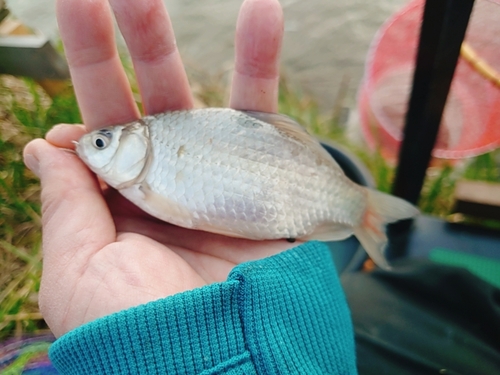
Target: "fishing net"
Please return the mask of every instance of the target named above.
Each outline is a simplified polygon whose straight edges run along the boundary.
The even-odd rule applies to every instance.
[[[498,147],[500,143],[500,37],[500,0],[476,0],[471,18],[442,119],[439,133],[433,153],[435,157],[453,159],[469,157],[490,151]],[[367,59],[364,79],[359,92],[358,104],[363,135],[372,148],[379,148],[384,156],[394,160],[398,154],[412,82],[423,10],[425,1],[421,0],[414,0],[390,18],[381,28],[372,43]]]

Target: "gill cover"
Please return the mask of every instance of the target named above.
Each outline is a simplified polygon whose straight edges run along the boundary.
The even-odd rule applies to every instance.
[[[80,157],[89,167],[94,172],[111,186],[117,189],[125,188],[142,181],[146,173],[150,160],[150,149],[149,128],[140,120],[128,124],[123,126],[114,126],[97,130],[85,135],[80,139],[76,148],[76,152]]]

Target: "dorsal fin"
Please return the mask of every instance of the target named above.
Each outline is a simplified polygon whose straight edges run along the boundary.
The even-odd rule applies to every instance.
[[[291,118],[285,115],[275,113],[271,113],[254,111],[241,111],[244,113],[258,120],[271,124],[288,135],[292,137],[305,142],[309,140],[311,136],[304,127]]]
[[[290,138],[295,140],[304,145],[314,152],[319,158],[328,160],[328,162],[333,162],[339,169],[338,165],[331,155],[324,149],[316,138],[310,135],[304,127],[290,117],[281,114],[253,111],[241,111],[244,113],[260,121],[268,123],[276,127],[281,132]]]

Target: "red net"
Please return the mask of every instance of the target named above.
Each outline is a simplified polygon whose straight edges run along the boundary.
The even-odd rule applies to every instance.
[[[444,112],[436,145],[433,151],[434,157],[455,159],[473,156],[490,151],[500,146],[500,0],[476,0],[462,50]],[[388,20],[381,28],[373,41],[368,55],[364,80],[359,93],[358,103],[363,134],[372,147],[378,147],[387,158],[395,159],[398,153],[412,81],[416,53],[424,3],[424,0],[414,0]]]

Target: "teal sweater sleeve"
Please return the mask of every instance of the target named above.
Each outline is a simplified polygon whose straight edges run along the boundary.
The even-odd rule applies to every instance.
[[[52,345],[49,355],[56,369],[62,374],[259,374],[356,374],[353,328],[347,304],[327,246],[317,242],[309,242],[269,258],[240,264],[233,269],[226,282],[212,284],[198,289],[181,293],[107,316],[81,326],[62,336]]]

